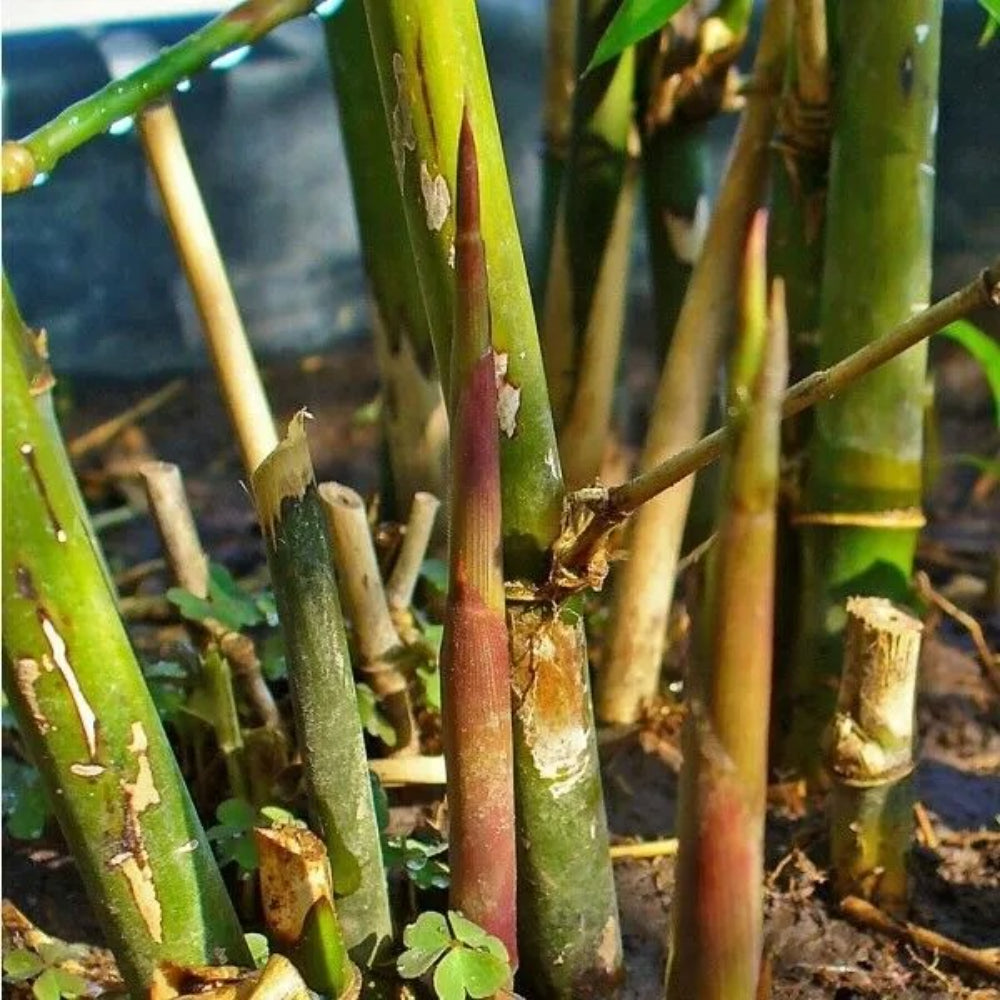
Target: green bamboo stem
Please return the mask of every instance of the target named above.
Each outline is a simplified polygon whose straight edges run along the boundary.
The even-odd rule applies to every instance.
[[[667,1000],[725,1000],[756,997],[763,938],[763,847],[767,781],[768,719],[771,683],[776,515],[780,457],[780,405],[788,370],[783,288],[779,279],[772,289],[769,321],[766,286],[766,213],[759,212],[751,228],[742,283],[741,329],[732,372],[730,407],[742,412],[741,427],[732,445],[717,541],[710,556],[704,618],[700,625],[700,651],[689,681],[689,713],[685,725],[679,828],[680,841],[667,986]]]
[[[825,763],[832,782],[830,801],[831,849],[834,888],[838,897],[859,896],[898,916],[906,912],[908,895],[907,861],[913,834],[913,768],[916,686],[922,624],[884,598],[852,597],[846,602],[845,654],[836,712],[825,736]]]
[[[591,483],[599,473],[608,434],[624,317],[636,179],[631,150],[634,53],[631,49],[583,77],[576,85],[573,102],[572,131],[559,209],[553,234],[541,334],[550,401],[559,436],[560,451],[567,488],[574,489]],[[618,6],[617,0],[581,0],[578,6],[577,65],[587,65]]]
[[[449,860],[452,874],[449,904],[504,941],[514,969],[517,965],[516,858],[509,649],[506,629],[501,537],[499,434],[484,243],[481,237],[478,164],[471,126],[465,117],[459,139],[456,202],[456,306],[451,371],[451,478],[449,520],[449,586],[441,651],[443,729],[450,817]]]
[[[232,49],[252,44],[283,22],[307,14],[317,0],[247,0],[160,53],[156,58],[67,108],[53,119],[20,140],[4,142],[2,153],[2,186],[4,195],[29,188],[39,176],[49,173],[63,157],[96,136],[106,132],[115,122],[133,115],[162,96],[170,93],[176,85]]]
[[[539,281],[534,283],[538,290],[539,301],[544,301],[553,241],[572,131],[573,97],[576,85],[577,15],[578,0],[547,0],[547,40],[543,108],[543,134],[541,216],[537,252]]]
[[[311,990],[335,998],[356,996],[360,985],[360,973],[350,960],[335,908],[334,896],[335,888],[328,856],[322,841],[309,830],[290,825],[254,828],[254,837],[258,852],[262,907],[269,938],[275,949],[293,960]]]
[[[3,326],[12,330],[10,342],[18,345],[33,398],[45,425],[49,428],[51,439],[63,463],[65,481],[76,502],[80,523],[85,527],[113,600],[118,601],[117,587],[96,534],[74,470],[71,457],[62,436],[53,396],[56,380],[49,364],[47,341],[47,333],[43,330],[35,331],[28,326],[23,319],[5,271],[0,273],[0,292]]]
[[[504,565],[508,590],[519,596],[507,604],[514,670],[514,744],[518,839],[518,945],[521,975],[529,992],[560,998],[604,995],[621,976],[621,945],[588,685],[586,649],[580,621],[568,626],[539,594],[550,569],[551,547],[559,531],[564,490],[533,315],[473,2],[461,0],[445,9],[431,0],[366,2],[385,107],[392,123],[410,236],[439,361],[450,358],[455,284],[450,258],[454,226],[451,204],[459,123],[466,109],[477,147],[481,192],[481,235],[485,245],[491,328],[498,377]]]
[[[398,518],[402,517],[417,492],[424,491],[444,496],[447,450],[447,421],[418,274],[405,235],[406,217],[398,185],[393,154],[362,0],[346,0],[335,14],[324,21],[327,50],[337,96],[341,129],[348,163],[363,259],[370,289],[372,320],[383,395],[382,421],[392,474],[392,495],[386,498]]]
[[[731,97],[731,72],[746,35],[749,7],[739,0],[723,4],[708,18],[693,5],[685,5],[659,34],[641,47],[638,60],[636,87],[642,146],[642,167],[646,217],[661,365],[674,331],[693,268],[703,243],[710,212],[707,188],[708,156],[706,143],[707,125]]]
[[[830,91],[826,7],[825,0],[795,0],[794,28],[775,140],[771,224],[769,250],[771,271],[785,281],[789,324],[791,378],[797,382],[819,366],[820,291],[822,276],[826,199],[830,149]],[[805,427],[795,436],[801,446],[808,439]],[[786,428],[785,437],[787,446],[790,428]]]
[[[80,514],[63,454],[33,401],[12,328],[3,324],[3,641],[5,690],[97,914],[131,991],[137,996],[151,990],[163,964],[205,965],[220,961],[249,965],[248,951],[207,840],[179,772]]]
[[[838,10],[838,64],[821,309],[821,364],[835,362],[925,306],[930,290],[935,141],[941,0],[909,0],[888,6],[861,0]],[[820,735],[833,712],[834,679],[840,669],[844,598],[851,593],[905,600],[920,524],[926,344],[887,364],[840,397],[817,408],[809,450],[809,471],[798,522],[802,529],[803,567],[798,639],[792,683],[792,717],[782,763],[816,776]],[[877,266],[858,246],[879,246]]]
[[[455,159],[463,108],[467,107],[476,139],[482,187],[482,235],[486,248],[493,343],[498,362],[505,561],[507,576],[531,578],[543,572],[547,548],[558,531],[561,511],[562,482],[532,305],[473,0],[459,0],[445,10],[434,0],[365,0],[383,101],[388,118],[411,244],[418,271],[446,401],[449,397],[449,363],[454,319]]]
[[[273,416],[253,354],[183,139],[175,113],[168,102],[148,108],[138,119],[137,129],[158,190],[179,257],[197,307],[223,401],[235,431],[244,467],[248,478],[278,443]]]
[[[733,327],[737,282],[748,223],[764,194],[770,140],[775,120],[789,26],[790,0],[770,0],[765,12],[760,45],[755,59],[753,81],[702,253],[695,267],[668,354],[639,466],[645,472],[695,442],[704,429],[722,343]],[[656,694],[680,547],[693,483],[689,480],[646,505],[633,522],[628,541],[630,555],[617,576],[605,664],[597,679],[597,717],[610,722],[634,722],[643,703]]]
[[[266,547],[285,643],[293,705],[312,810],[329,854],[345,938],[355,960],[365,965],[391,940],[392,931],[384,869],[352,673],[322,505],[316,487],[304,427],[304,413],[299,413],[290,423],[287,436],[254,472],[252,487]]]

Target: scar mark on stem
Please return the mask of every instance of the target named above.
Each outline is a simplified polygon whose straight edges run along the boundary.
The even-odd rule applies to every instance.
[[[416,143],[411,110],[408,99],[405,61],[401,53],[395,52],[392,57],[392,66],[397,90],[396,103],[392,112],[392,128],[391,143],[397,170],[401,175],[405,164],[406,151],[416,149]]]
[[[25,443],[20,446],[20,453],[24,459],[34,480],[37,489],[45,506],[49,520],[54,532],[57,542],[64,543],[68,541],[68,536],[57,517],[47,490],[39,470],[34,448],[30,443]]]
[[[28,600],[37,600],[38,596],[31,573],[27,567],[21,564],[17,564],[15,568],[15,574],[17,589],[20,596]]]
[[[513,437],[517,428],[517,416],[521,401],[521,388],[508,380],[507,375],[509,363],[509,355],[503,351],[494,355],[497,396],[497,406],[498,420],[501,431],[509,438]]]
[[[420,178],[421,190],[425,205],[427,226],[432,231],[437,232],[441,230],[446,222],[451,205],[451,198],[446,179],[443,175],[432,176],[425,161],[421,161]]]
[[[15,679],[17,687],[28,708],[32,718],[40,733],[44,735],[54,728],[43,712],[41,708],[35,686],[41,674],[41,669],[38,661],[30,658],[15,659]]]
[[[97,758],[97,718],[83,692],[68,657],[66,643],[51,620],[42,613],[39,613],[41,627],[51,649],[51,656],[66,685],[80,721],[91,758]]]
[[[87,763],[75,763],[70,766],[70,770],[74,775],[85,778],[95,778],[99,777],[105,772],[106,768],[99,764]]]

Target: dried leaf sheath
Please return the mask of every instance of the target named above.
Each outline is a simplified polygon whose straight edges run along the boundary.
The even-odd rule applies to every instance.
[[[246,964],[250,956],[207,840],[177,766],[83,522],[65,456],[31,395],[11,325],[3,324],[3,635],[4,687],[105,934],[134,996],[147,994],[163,961],[200,965],[216,962],[221,951],[230,962]]]
[[[677,886],[668,977],[668,1000],[724,1000],[754,997],[761,955],[764,810],[766,798],[768,716],[771,690],[773,590],[781,398],[787,375],[787,335],[784,323],[783,285],[776,283],[772,294],[770,331],[765,316],[765,213],[760,212],[751,228],[743,281],[741,342],[734,362],[730,403],[742,422],[732,451],[717,542],[710,565],[699,656],[690,683],[690,714],[685,728]]]
[[[318,494],[300,412],[292,421],[286,437],[253,474],[253,493],[267,545],[267,554],[285,642],[293,705],[312,809],[328,851],[345,939],[356,961],[365,962],[391,938],[392,931],[385,878],[359,714],[322,504]]]
[[[460,131],[457,193],[455,333],[452,348],[452,442],[450,520],[450,583],[442,652],[444,729],[451,825],[450,854],[452,873],[451,905],[503,940],[516,964],[516,879],[509,653],[504,613],[497,396],[483,240],[480,235],[478,168],[474,138],[466,114]]]

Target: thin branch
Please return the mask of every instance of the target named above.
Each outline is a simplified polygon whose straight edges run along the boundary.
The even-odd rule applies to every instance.
[[[624,860],[653,859],[661,857],[671,857],[677,855],[679,843],[677,837],[652,841],[611,845],[610,850],[610,855],[613,860]]]
[[[186,380],[182,378],[173,380],[127,409],[78,436],[68,443],[67,449],[71,457],[78,458],[108,443],[129,426],[148,416],[177,396],[186,385]]]
[[[94,137],[106,132],[115,122],[133,115],[163,95],[171,92],[176,85],[228,51],[254,43],[281,23],[308,13],[318,0],[246,0],[234,8],[160,53],[156,58],[67,108],[56,117],[20,140],[3,143],[3,194],[18,192],[30,187],[38,177],[51,171],[61,158]]]
[[[278,444],[271,411],[191,164],[186,152],[176,116],[168,103],[148,109],[138,120],[138,130],[163,203],[177,250],[196,302],[225,404],[234,426],[247,476],[251,476],[261,462]]]
[[[840,902],[841,913],[855,923],[867,928],[936,952],[983,975],[993,979],[1000,979],[1000,962],[991,949],[976,949],[968,947],[935,932],[910,922],[896,921],[875,906],[857,897],[849,896]]]
[[[782,406],[782,418],[787,419],[838,394],[860,378],[951,323],[980,308],[1000,307],[1000,261],[999,257],[967,285],[909,319],[887,335],[871,343],[828,368],[817,371],[793,385],[785,393]],[[609,491],[598,501],[591,519],[558,560],[562,566],[577,570],[585,568],[594,554],[599,551],[607,535],[640,506],[717,459],[722,453],[737,428],[732,422],[646,472]]]

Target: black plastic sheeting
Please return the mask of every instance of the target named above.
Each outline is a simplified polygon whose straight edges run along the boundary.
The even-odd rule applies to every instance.
[[[261,355],[315,352],[368,330],[364,285],[348,181],[319,23],[310,17],[279,28],[232,70],[202,72],[174,102],[252,342]],[[49,330],[54,366],[63,373],[138,377],[206,365],[198,323],[134,131],[98,138],[63,159],[47,183],[3,202],[4,262],[27,319]],[[1000,40],[983,49],[976,47],[985,17],[975,2],[948,0],[945,11],[938,162],[935,294],[953,289],[1000,248]],[[195,29],[202,21],[171,21],[3,37],[4,138],[21,136],[108,80],[106,52],[153,52]],[[483,30],[523,239],[531,257],[539,203],[540,121],[545,30],[543,0],[492,0],[480,6]],[[630,337],[648,337],[650,296],[641,226],[637,231],[630,303]],[[731,117],[712,126],[715,167],[720,170],[734,123]]]

